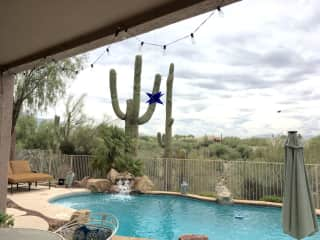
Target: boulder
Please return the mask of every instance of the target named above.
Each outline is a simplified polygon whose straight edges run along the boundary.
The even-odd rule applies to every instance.
[[[217,197],[217,202],[221,204],[231,204],[233,201],[230,190],[226,187],[225,183],[225,179],[223,178],[217,183],[215,188]]]
[[[179,237],[179,240],[208,240],[208,237],[204,235],[198,235],[190,234],[186,234],[188,235],[183,235]]]
[[[90,210],[84,209],[80,210],[78,210],[73,213],[70,219],[70,221],[76,221],[77,223],[84,224],[89,222],[90,212]]]
[[[134,175],[129,172],[125,171],[126,172],[119,173],[117,177],[116,176],[116,181],[121,179],[122,180],[133,180],[135,178]]]
[[[112,184],[110,180],[106,179],[88,179],[86,188],[87,187],[92,192],[104,192],[109,191]]]
[[[144,176],[135,178],[134,191],[143,192],[151,191],[153,189],[154,185],[150,179],[149,178],[149,177],[144,175]]]
[[[82,180],[78,181],[74,181],[72,186],[75,187],[86,188],[88,180],[89,179],[91,178],[88,176],[84,177]]]
[[[112,168],[111,168],[107,175],[107,179],[109,180],[114,184],[115,184],[117,177],[119,174],[120,173],[116,170]]]
[[[115,185],[112,185],[109,190],[110,193],[119,193],[120,191],[120,190],[119,186]]]

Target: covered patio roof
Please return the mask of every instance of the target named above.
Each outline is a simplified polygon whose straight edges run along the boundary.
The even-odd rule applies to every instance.
[[[212,10],[241,0],[109,0],[94,0],[86,1],[72,0],[64,1],[42,0],[31,0],[25,1],[11,0],[9,1],[0,1],[0,28],[1,32],[0,43],[0,213],[6,209],[6,202],[8,167],[10,151],[14,73],[29,69],[46,60],[54,59],[58,60],[75,55],[115,42],[122,40],[126,29],[130,30],[130,35],[132,36],[144,33]],[[117,38],[114,37],[116,32],[120,33]]]
[[[23,1],[15,0],[9,1],[0,1],[0,7],[1,11],[0,18],[0,27],[1,31],[0,46],[0,71],[5,71],[9,69],[16,72],[30,68],[34,64],[41,59],[46,58],[53,58],[57,60],[68,57],[112,43],[112,42],[121,40],[125,29],[129,29],[131,35],[138,35],[176,22],[181,20],[207,12],[219,7],[223,7],[239,0],[125,0],[94,0],[86,1],[70,0],[66,1],[34,0]],[[118,37],[114,39],[114,33],[120,31]]]

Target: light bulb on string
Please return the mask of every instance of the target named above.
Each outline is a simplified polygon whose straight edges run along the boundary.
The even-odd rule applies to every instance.
[[[192,44],[193,44],[197,43],[195,42],[194,33],[191,33],[190,35]]]
[[[220,17],[224,17],[224,12],[222,10],[220,6],[218,6],[217,9]]]
[[[115,32],[114,36],[115,40],[118,36],[120,31],[120,27],[119,26]]]
[[[140,53],[142,50],[142,46],[143,48],[144,42],[142,40],[140,43],[139,49]]]
[[[166,50],[167,46],[165,45],[163,45],[163,56],[166,56]]]
[[[128,37],[128,29],[125,29],[121,37],[122,40],[126,40]]]

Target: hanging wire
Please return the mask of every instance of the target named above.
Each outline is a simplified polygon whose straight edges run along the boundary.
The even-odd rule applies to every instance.
[[[143,46],[148,45],[158,47],[162,49],[163,49],[163,55],[167,55],[166,54],[167,47],[183,40],[191,37],[191,40],[193,44],[195,43],[194,34],[211,18],[214,14],[215,10],[213,10],[194,30],[194,31],[181,37],[177,38],[177,39],[165,44],[161,44],[145,41],[140,38],[133,33],[130,33],[129,29],[128,28],[124,28],[118,27],[115,32],[113,36],[114,36],[112,42],[110,43],[113,43],[119,35],[119,34],[122,30],[126,35],[127,33],[128,37],[136,39],[139,43],[139,51],[141,51]],[[91,68],[93,68],[95,63],[97,63],[105,54],[109,55],[110,53],[110,47],[108,46],[90,65]],[[79,70],[75,70],[69,69],[62,67],[62,70],[67,70],[74,71],[77,75],[79,72]],[[220,15],[223,16],[223,13],[220,6],[218,6],[217,9]],[[52,59],[52,61],[56,63],[56,59]],[[44,60],[46,59],[45,57]]]
[[[193,32],[194,33],[198,31],[214,14],[214,11],[210,13],[207,17],[208,18],[206,18],[197,26]]]
[[[187,35],[186,35],[173,41],[166,44],[167,46],[170,45],[171,45],[178,42],[187,38],[189,38],[189,34]]]
[[[105,51],[103,51],[94,62],[91,63],[94,64],[101,58],[103,57],[101,56],[105,56],[103,55],[107,52]],[[108,48],[107,47],[107,49],[108,49]]]

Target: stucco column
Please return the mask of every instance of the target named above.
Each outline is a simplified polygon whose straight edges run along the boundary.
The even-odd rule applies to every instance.
[[[12,116],[13,100],[13,93],[14,79],[13,75],[8,75],[10,74],[0,72],[0,212],[5,212],[6,206],[8,175],[8,166],[10,153],[11,135]]]

